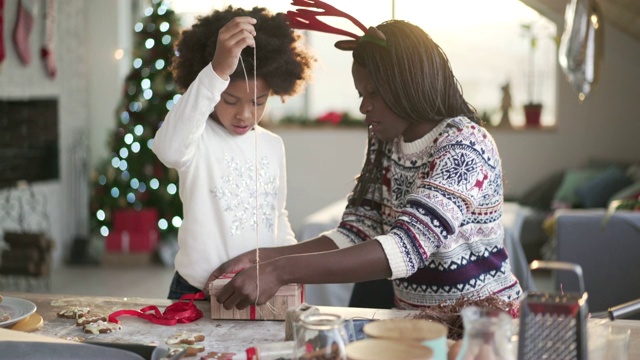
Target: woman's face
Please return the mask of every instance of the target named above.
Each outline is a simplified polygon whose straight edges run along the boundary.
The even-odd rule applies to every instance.
[[[243,80],[231,80],[227,88],[221,95],[221,99],[214,108],[213,119],[225,127],[226,130],[235,135],[244,135],[254,127],[255,123],[261,119],[264,113],[270,90],[263,79],[258,78],[255,84],[256,92],[256,101],[254,101],[254,80],[249,78],[248,85],[249,91],[247,91],[247,83]]]
[[[392,111],[383,99],[376,88],[372,79],[368,71],[354,62],[352,66],[352,74],[355,87],[361,99],[361,103],[359,109],[361,113],[365,115],[365,122],[369,127],[371,132],[379,139],[386,142],[391,141],[396,138],[402,136],[405,142],[412,142],[424,136],[434,126],[426,123],[413,123],[401,117]]]
[[[402,135],[405,130],[409,127],[409,121],[400,117],[389,108],[377,90],[368,71],[354,62],[352,66],[352,74],[355,87],[361,100],[359,111],[365,115],[365,122],[369,127],[370,131],[379,139],[383,141],[390,141]]]

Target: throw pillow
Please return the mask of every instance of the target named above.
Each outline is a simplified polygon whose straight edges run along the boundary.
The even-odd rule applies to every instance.
[[[553,208],[564,208],[568,207],[572,208],[580,206],[580,198],[576,192],[576,189],[585,183],[593,179],[602,173],[605,170],[601,168],[579,168],[577,169],[570,169],[566,170],[561,184],[554,196],[553,204]]]
[[[619,167],[609,167],[599,175],[577,187],[576,192],[579,198],[581,205],[587,208],[603,208],[607,206],[607,203],[611,196],[620,190],[631,184],[632,182]]]

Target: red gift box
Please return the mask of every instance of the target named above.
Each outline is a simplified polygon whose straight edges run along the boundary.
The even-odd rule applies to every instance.
[[[157,210],[153,208],[138,210],[128,209],[122,209],[114,211],[113,222],[114,230],[141,231],[145,231],[151,229],[157,229],[158,218],[158,214]]]
[[[158,231],[155,229],[151,229],[146,231],[140,231],[114,230],[106,237],[106,250],[109,252],[122,252],[126,253],[131,252],[150,252],[156,249],[158,241]]]
[[[106,250],[109,252],[121,252],[125,253],[132,252],[150,252],[155,250],[158,243],[159,233],[157,226],[158,216],[156,209],[150,209],[136,210],[124,209],[115,211],[112,231],[106,238]]]

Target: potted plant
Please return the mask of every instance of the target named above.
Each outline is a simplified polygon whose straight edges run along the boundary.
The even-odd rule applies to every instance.
[[[524,105],[525,119],[525,126],[530,127],[539,127],[540,123],[542,108],[542,104],[534,100],[535,86],[536,75],[535,72],[535,57],[538,39],[532,23],[531,23],[521,25],[523,32],[529,43],[527,82],[527,88],[528,102]]]

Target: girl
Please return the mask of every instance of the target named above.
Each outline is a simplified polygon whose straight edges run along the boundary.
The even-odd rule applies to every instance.
[[[179,250],[175,259],[176,271],[168,297],[173,299],[202,290],[211,272],[225,261],[255,247],[257,242],[269,246],[293,244],[295,240],[285,207],[286,193],[285,151],[281,138],[257,125],[265,110],[267,98],[273,94],[283,97],[295,94],[308,78],[311,57],[297,47],[299,39],[287,24],[284,14],[271,14],[264,8],[255,8],[250,11],[230,7],[198,19],[191,29],[184,31],[177,43],[172,68],[175,81],[185,92],[166,117],[153,142],[153,151],[166,166],[177,169],[180,183],[179,192],[183,204],[184,220],[178,232]],[[257,47],[257,74],[253,74],[254,51]]]

